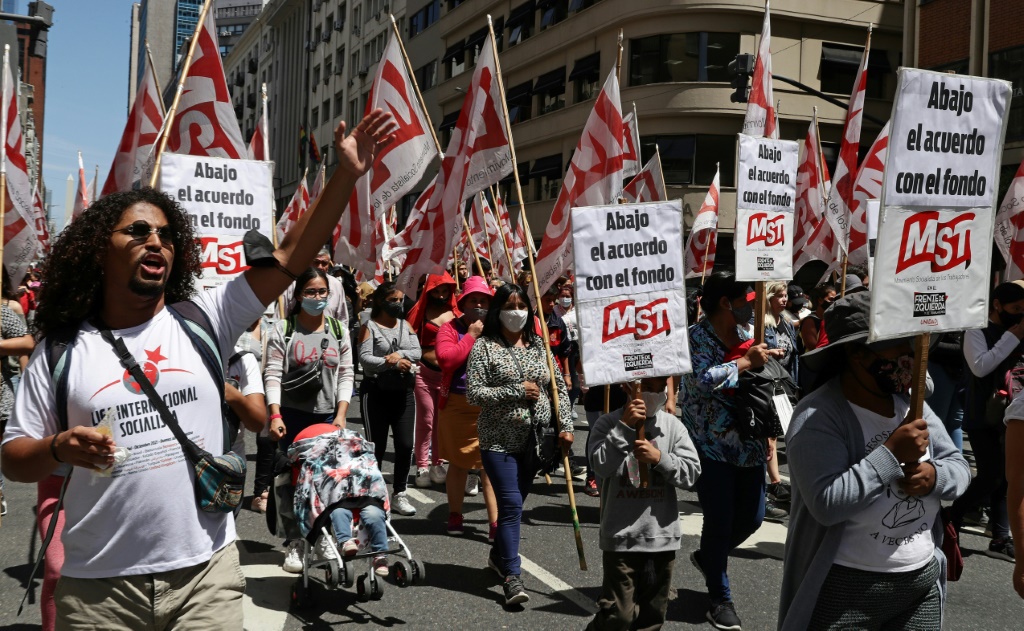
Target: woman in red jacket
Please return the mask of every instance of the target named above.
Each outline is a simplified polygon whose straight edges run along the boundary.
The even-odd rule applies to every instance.
[[[467,476],[471,469],[479,469],[489,525],[489,540],[493,541],[497,523],[497,503],[489,480],[483,470],[477,431],[479,408],[469,405],[466,399],[466,366],[471,349],[483,330],[483,321],[488,309],[492,293],[486,281],[480,276],[472,276],[464,283],[457,305],[462,315],[443,325],[437,333],[435,347],[437,360],[442,370],[442,380],[438,420],[438,444],[441,457],[449,461],[446,484],[449,507],[448,534],[457,536],[464,534],[462,510]]]

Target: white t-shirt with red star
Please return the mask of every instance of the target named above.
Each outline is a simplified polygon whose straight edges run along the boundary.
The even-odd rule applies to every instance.
[[[129,458],[106,476],[76,467],[65,498],[66,523],[62,537],[65,557],[62,575],[79,578],[98,578],[156,573],[191,567],[204,562],[235,539],[235,525],[231,514],[200,512],[195,499],[192,467],[185,459],[181,447],[137,385],[120,363],[114,350],[93,326],[84,324],[73,344],[68,369],[68,426],[97,425],[113,409],[110,421],[115,445],[129,449]],[[165,309],[145,324],[112,332],[122,338],[188,436],[198,445],[216,456],[224,453],[219,391],[197,350],[174,316]],[[42,438],[58,432],[54,393],[43,345],[39,344],[23,376],[4,442],[23,436]],[[225,285],[201,293],[195,300],[212,322],[223,358],[228,358],[239,335],[265,310],[242,275]]]

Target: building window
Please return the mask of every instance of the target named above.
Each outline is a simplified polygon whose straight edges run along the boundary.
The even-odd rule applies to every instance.
[[[348,121],[350,125],[355,123],[357,121],[361,120],[360,114],[360,110],[358,108],[358,99],[352,99],[349,104],[349,114]]]
[[[577,12],[590,7],[601,0],[571,0],[569,4],[569,12]]]
[[[565,104],[565,92],[566,70],[564,66],[553,71],[544,74],[539,77],[533,89],[533,93],[539,97],[539,114],[544,114],[564,108]]]
[[[1024,138],[1024,47],[1018,47],[989,54],[989,61],[988,72],[989,76],[1010,81],[1012,85],[1009,118],[1006,135],[1006,140],[1016,140]]]
[[[641,137],[641,159],[644,163],[654,155],[656,145],[660,154],[666,185],[694,185],[703,186],[710,185],[714,177],[717,162],[721,171],[720,182],[721,186],[732,186],[735,178],[736,140],[735,135],[662,135]]]
[[[729,81],[727,65],[739,52],[739,33],[696,32],[679,34],[665,34],[630,40],[630,82],[632,86],[669,82],[712,81]]]
[[[511,11],[505,25],[509,32],[509,38],[508,43],[510,47],[518,44],[527,39],[532,35],[534,25],[535,3],[531,0],[530,1],[518,6]]]
[[[598,94],[600,78],[600,53],[594,53],[580,59],[576,60],[570,73],[568,79],[573,82],[574,98],[574,104],[593,98]]]
[[[448,11],[450,11],[461,5],[465,0],[447,0]]]
[[[506,92],[506,100],[511,124],[521,123],[530,119],[532,114],[532,80],[508,89]]]
[[[864,47],[830,43],[823,43],[819,69],[822,92],[848,95],[852,93],[855,79],[859,70]],[[887,79],[892,73],[887,51],[873,48],[869,53],[866,94],[870,98],[885,98]]]
[[[321,76],[321,68],[319,64],[313,67],[312,82],[315,84],[319,83]]]
[[[465,41],[459,40],[448,47],[445,52],[442,58],[442,62],[445,66],[447,78],[452,78],[464,72],[466,68],[465,59]]]
[[[314,107],[311,112],[311,131],[316,128],[319,124],[319,107]]]
[[[437,77],[437,60],[434,60],[415,70],[414,75],[420,90],[425,91],[435,86]]]
[[[485,27],[472,34],[467,38],[465,46],[466,50],[469,54],[468,66],[475,66],[477,60],[479,56],[482,46],[488,35],[488,29]]]
[[[542,31],[560,22],[566,18],[568,14],[566,1],[562,0],[540,0],[537,5],[541,12],[541,17],[540,30]]]
[[[453,129],[456,125],[461,111],[457,111],[444,115],[438,129],[441,135],[441,142],[443,146],[447,146],[451,138],[451,134]]]
[[[535,161],[530,171],[530,178],[537,184],[534,188],[534,201],[542,201],[548,199],[556,199],[560,191],[564,173],[561,153],[540,158]]]
[[[408,34],[410,39],[414,37],[433,24],[440,18],[440,0],[434,0],[432,2],[411,16],[409,18]]]
[[[335,94],[334,101],[334,116],[337,120],[343,118],[344,102],[344,91],[340,91]]]
[[[500,52],[503,50],[504,40],[504,27],[505,21],[504,17],[494,18],[493,25],[494,36],[496,49]]]
[[[322,123],[327,126],[330,122],[331,102],[329,98],[322,102],[321,106],[322,118]]]

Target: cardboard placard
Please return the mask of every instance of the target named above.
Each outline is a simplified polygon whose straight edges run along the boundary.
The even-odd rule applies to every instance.
[[[591,386],[619,383],[640,378],[683,374],[691,371],[687,330],[684,278],[681,199],[663,202],[572,208],[573,244],[576,275],[576,306],[581,342],[581,353],[587,384]]]
[[[793,277],[793,236],[799,145],[795,142],[753,137],[739,134],[739,161],[737,173],[736,258],[736,280],[744,281],[788,280]]]
[[[273,163],[263,161],[239,160],[163,153],[158,188],[174,198],[190,215],[195,230],[201,241],[203,261],[203,277],[201,285],[210,286],[226,282],[247,268],[242,248],[242,238],[248,230],[255,229],[272,241],[274,226],[273,193],[272,189]]]
[[[892,118],[871,287],[870,340],[984,327],[987,323],[996,193],[1007,118],[1011,84],[1006,81],[905,68],[900,68]]]

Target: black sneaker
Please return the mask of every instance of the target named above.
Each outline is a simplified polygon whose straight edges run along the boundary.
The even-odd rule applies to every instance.
[[[1011,562],[1015,562],[1015,555],[1013,539],[1010,537],[992,539],[986,555],[993,558],[1005,560]]]
[[[705,572],[702,567],[699,560],[699,550],[694,550],[689,557],[691,563],[698,571],[706,583],[706,576]]]
[[[782,482],[775,483],[767,485],[767,494],[769,498],[779,503],[787,503],[791,501],[791,492],[789,486]]]
[[[526,591],[520,576],[516,575],[509,575],[505,580],[503,587],[505,598],[505,602],[506,606],[521,604],[525,603],[529,601],[529,596]]]
[[[785,509],[781,508],[771,499],[766,499],[765,512],[765,519],[770,521],[781,522],[790,514]]]
[[[714,628],[724,631],[742,631],[741,623],[739,618],[731,601],[726,601],[712,606],[706,614],[708,620]]]

